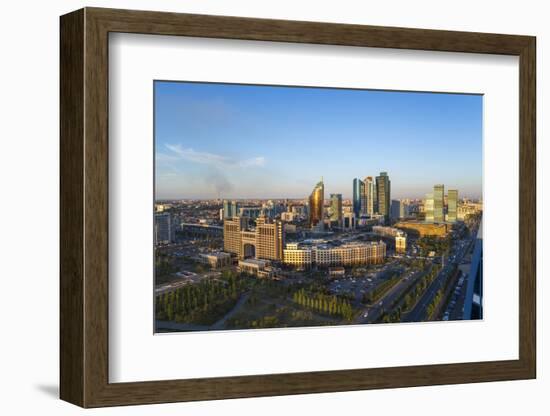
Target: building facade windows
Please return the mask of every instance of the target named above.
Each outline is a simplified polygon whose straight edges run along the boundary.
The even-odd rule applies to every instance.
[[[282,260],[285,234],[284,229],[283,222],[279,220],[271,220],[261,215],[256,221],[256,226],[252,229],[248,229],[247,224],[247,219],[243,217],[238,217],[224,220],[224,251],[237,254],[242,259],[248,257],[254,257],[259,259],[278,260]]]
[[[433,196],[433,222],[439,223],[445,221],[444,212],[444,185],[440,184],[434,185]]]
[[[288,244],[284,250],[284,263],[299,268],[308,268],[315,265],[320,267],[337,266],[346,266],[376,264],[383,263],[386,253],[386,244],[380,240],[380,242],[358,243],[350,243],[335,247],[321,246],[302,246],[298,244]]]
[[[388,223],[390,216],[391,186],[391,182],[387,173],[388,172],[381,172],[379,176],[376,177],[377,199],[378,205],[377,210],[378,214],[383,215],[386,223]]]
[[[447,221],[453,223],[457,221],[457,213],[458,195],[458,191],[456,190],[449,190],[448,192],[447,205],[448,206],[447,213]]]
[[[154,241],[155,245],[168,244],[175,242],[176,221],[168,212],[154,214]]]

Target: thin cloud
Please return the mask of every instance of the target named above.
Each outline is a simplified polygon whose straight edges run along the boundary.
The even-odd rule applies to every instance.
[[[197,151],[191,148],[185,148],[179,145],[165,144],[166,148],[172,152],[172,155],[167,155],[168,157],[173,156],[171,157],[177,156],[178,158],[196,163],[210,165],[218,167],[262,167],[265,165],[266,161],[265,157],[261,156],[255,157],[248,159],[240,160],[212,153]]]
[[[256,157],[242,161],[238,164],[242,167],[254,167],[252,166],[259,167],[263,167],[265,164],[265,158],[262,156],[258,156],[260,157]]]

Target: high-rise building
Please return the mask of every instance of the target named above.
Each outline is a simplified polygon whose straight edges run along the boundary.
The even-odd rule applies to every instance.
[[[434,186],[433,199],[433,207],[434,217],[433,221],[437,223],[444,222],[445,219],[444,214],[444,184],[438,184]]]
[[[316,184],[312,192],[309,197],[309,226],[312,228],[319,228],[323,227],[324,215],[324,184],[322,178],[321,181]]]
[[[253,257],[261,259],[276,260],[282,260],[285,235],[282,221],[276,220],[271,220],[263,216],[257,218],[255,228],[251,229],[247,228],[248,220],[243,217],[236,217],[224,220],[224,251],[237,254],[241,258]]]
[[[352,201],[353,207],[353,211],[357,217],[364,216],[372,216],[376,211],[375,205],[376,197],[376,193],[375,191],[376,187],[372,177],[368,176],[363,180],[356,178],[353,181],[353,197]]]
[[[366,216],[367,214],[367,192],[366,179],[361,181],[360,198],[360,215],[362,216]]]
[[[386,172],[381,172],[379,176],[376,177],[376,184],[378,199],[378,214],[383,215],[386,223],[388,223],[390,216],[391,187],[391,182]]]
[[[276,220],[271,221],[264,217],[259,217],[256,221],[256,226],[255,230],[256,238],[256,257],[260,259],[279,260],[283,260],[284,234],[284,229],[282,221]]]
[[[167,244],[171,243],[175,241],[175,236],[176,226],[175,221],[169,213],[157,213],[154,217],[154,239],[155,245],[163,244]]]
[[[352,199],[353,211],[358,218],[361,214],[361,208],[364,192],[364,183],[361,179],[355,178],[353,181],[353,195]]]
[[[398,200],[392,200],[391,203],[391,212],[390,210],[391,219],[394,220],[401,218],[401,213],[402,201]]]
[[[375,189],[375,183],[372,177],[369,176],[364,179],[364,203],[363,212],[367,215],[372,217],[375,212],[375,198],[376,194]]]
[[[428,193],[430,194],[426,194],[426,197],[424,201],[424,205],[425,221],[431,223],[435,222],[434,221],[434,200],[433,193]]]
[[[457,221],[457,208],[458,194],[458,190],[450,190],[448,191],[447,206],[448,206],[447,213],[447,221],[453,223]]]
[[[223,200],[223,218],[230,218],[233,216],[231,211],[232,207],[231,205],[231,201],[227,200]]]
[[[263,209],[260,207],[254,207],[244,206],[242,207],[236,207],[236,212],[233,216],[245,217],[253,219],[255,219],[262,215]]]
[[[238,216],[238,204],[236,201],[224,200],[223,201],[223,217],[226,218],[230,218]]]
[[[241,232],[246,230],[247,224],[247,219],[243,217],[226,217],[224,220],[223,232],[224,240],[224,251],[237,254],[240,256],[243,249],[242,244],[242,239]]]
[[[410,214],[409,210],[410,206],[406,201],[402,200],[392,200],[391,203],[391,216],[392,220],[401,219],[408,217]]]
[[[338,227],[342,225],[342,194],[330,194],[330,220],[338,223]]]

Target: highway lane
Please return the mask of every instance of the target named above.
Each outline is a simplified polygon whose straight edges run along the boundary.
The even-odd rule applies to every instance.
[[[459,253],[454,256],[453,260],[447,263],[422,296],[411,312],[407,313],[402,321],[405,322],[419,322],[427,320],[427,307],[434,299],[438,291],[444,287],[447,278],[453,264],[459,264],[462,260],[467,251],[472,248],[471,241],[475,240],[475,233],[472,233],[473,237],[462,241],[467,242],[459,249]]]
[[[354,321],[355,324],[374,323],[379,319],[382,314],[390,309],[396,298],[400,296],[404,290],[411,286],[417,284],[420,279],[426,274],[428,269],[419,271],[402,278],[400,282],[393,287],[384,295],[382,299],[373,306],[364,308]],[[368,312],[367,317],[363,316]]]
[[[171,292],[189,284],[194,284],[198,283],[203,280],[208,279],[213,279],[217,278],[222,274],[218,271],[210,271],[200,274],[195,273],[193,272],[185,271],[186,275],[183,275],[179,278],[182,280],[175,280],[155,286],[155,295],[159,295],[165,293]]]
[[[439,272],[437,277],[433,281],[412,310],[406,314],[402,320],[404,322],[415,322],[424,321],[426,316],[426,311],[428,306],[431,302],[435,296],[437,292],[444,284],[445,270],[448,266],[445,266],[445,268]]]

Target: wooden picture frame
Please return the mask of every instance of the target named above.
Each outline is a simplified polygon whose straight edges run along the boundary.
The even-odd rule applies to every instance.
[[[86,8],[62,16],[60,22],[61,37],[60,42],[61,89],[60,94],[61,171],[60,316],[60,395],[62,399],[83,407],[92,407],[312,393],[536,378],[536,225],[535,60],[536,42],[534,37],[524,36],[336,24],[92,8]],[[510,55],[519,56],[520,186],[521,199],[519,221],[520,242],[519,297],[519,360],[514,360],[281,374],[126,383],[109,383],[108,373],[108,43],[109,32],[116,32],[286,42]]]

